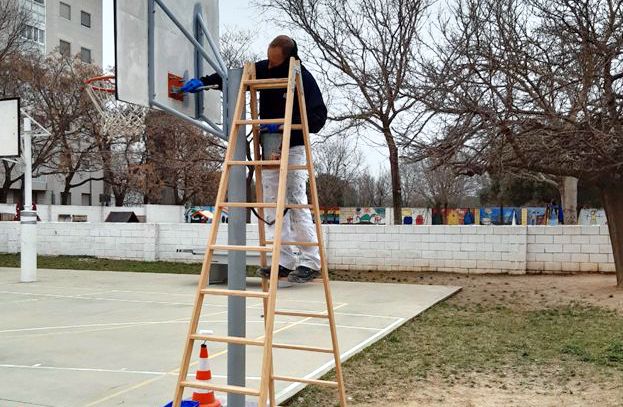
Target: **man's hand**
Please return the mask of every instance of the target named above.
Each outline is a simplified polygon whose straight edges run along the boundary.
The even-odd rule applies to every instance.
[[[264,124],[260,126],[260,132],[271,133],[278,133],[282,131],[283,130],[283,126],[278,124]]]
[[[185,82],[185,83],[180,89],[181,92],[188,93],[195,93],[199,92],[204,85],[202,81],[198,79],[194,78],[193,78]]]

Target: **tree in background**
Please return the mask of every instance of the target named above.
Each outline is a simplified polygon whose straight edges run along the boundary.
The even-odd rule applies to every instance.
[[[455,173],[452,167],[434,164],[429,160],[424,160],[415,163],[405,162],[402,165],[404,189],[408,192],[409,201],[405,201],[406,205],[414,207],[418,206],[439,208],[466,207],[478,206],[477,192],[481,182],[480,177],[471,177]]]
[[[423,67],[425,78],[417,92],[419,97],[441,120],[445,130],[427,146],[419,145],[429,157],[452,166],[461,173],[532,174],[575,178],[598,185],[607,215],[617,274],[618,287],[623,287],[623,120],[623,0],[534,0],[523,2],[512,0],[462,0],[454,7],[452,20],[442,23],[442,42],[435,47],[435,53]]]
[[[141,180],[139,184],[142,190],[152,203],[168,203],[177,205],[194,204],[213,204],[218,190],[221,166],[225,147],[219,140],[190,124],[166,113],[154,110],[148,113],[146,120],[146,149],[148,158],[138,170]]]
[[[25,85],[22,97],[29,113],[45,128],[51,133],[49,137],[34,138],[33,143],[33,175],[57,175],[63,178],[64,189],[61,195],[61,204],[67,205],[70,190],[93,180],[101,180],[101,159],[96,146],[97,131],[93,124],[95,120],[94,108],[84,90],[84,80],[100,73],[99,68],[92,65],[82,63],[78,57],[68,57],[56,53],[46,56],[32,54],[23,58],[20,68],[20,79]]]
[[[355,183],[363,169],[363,157],[361,151],[355,146],[350,145],[347,139],[342,138],[340,139],[331,139],[313,146],[313,155],[320,206],[322,207],[357,206],[356,197]]]
[[[22,85],[18,76],[18,68],[22,54],[27,52],[31,47],[31,43],[25,35],[31,19],[31,15],[22,6],[19,2],[9,1],[0,1],[0,98],[20,96]],[[16,171],[18,164],[10,161],[1,160],[0,172],[3,176],[0,191],[0,203],[7,202],[8,193],[13,185],[22,178],[21,171]]]
[[[428,3],[423,0],[259,0],[261,6],[279,16],[277,22],[304,33],[312,42],[301,48],[304,54],[320,68],[327,86],[339,92],[330,109],[330,118],[342,125],[340,131],[351,130],[363,135],[380,134],[389,152],[391,193],[394,210],[394,223],[402,223],[401,210],[402,198],[399,165],[399,148],[409,145],[419,134],[426,114],[417,111],[417,99],[410,97],[405,91],[413,80],[416,63],[416,51],[420,43],[418,32]],[[288,19],[287,23],[282,22],[284,17]]]

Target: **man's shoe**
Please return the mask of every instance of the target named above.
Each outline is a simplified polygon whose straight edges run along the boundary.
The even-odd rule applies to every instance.
[[[298,266],[297,269],[288,275],[288,281],[295,283],[305,283],[310,281],[320,276],[320,271],[311,269],[311,268],[304,266]]]
[[[258,268],[256,271],[256,275],[259,277],[267,279],[270,278],[271,267],[269,265],[268,267]],[[293,271],[284,267],[280,265],[278,273],[280,278],[284,277],[288,277],[289,274]]]

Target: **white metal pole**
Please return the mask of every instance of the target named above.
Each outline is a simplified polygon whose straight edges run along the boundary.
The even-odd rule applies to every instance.
[[[35,282],[37,278],[37,214],[32,208],[32,126],[30,118],[24,118],[23,147],[24,181],[24,195],[23,199],[24,205],[24,209],[20,212],[21,234],[21,265],[20,282]]]

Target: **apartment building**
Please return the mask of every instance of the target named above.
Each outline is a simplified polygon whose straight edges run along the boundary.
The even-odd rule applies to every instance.
[[[25,9],[32,12],[32,21],[24,34],[40,52],[45,53],[59,52],[70,55],[78,55],[83,62],[101,65],[103,58],[102,0],[19,0]],[[33,179],[33,201],[39,204],[61,204],[64,187],[63,178],[59,176],[41,176]],[[75,205],[100,205],[100,197],[103,193],[104,189],[103,181],[90,181],[78,187],[72,188],[69,194],[65,199],[67,203]],[[7,203],[14,203],[21,202],[20,182],[16,182],[7,198]],[[75,184],[98,174],[80,174],[71,182]],[[4,176],[0,169],[0,179]]]

